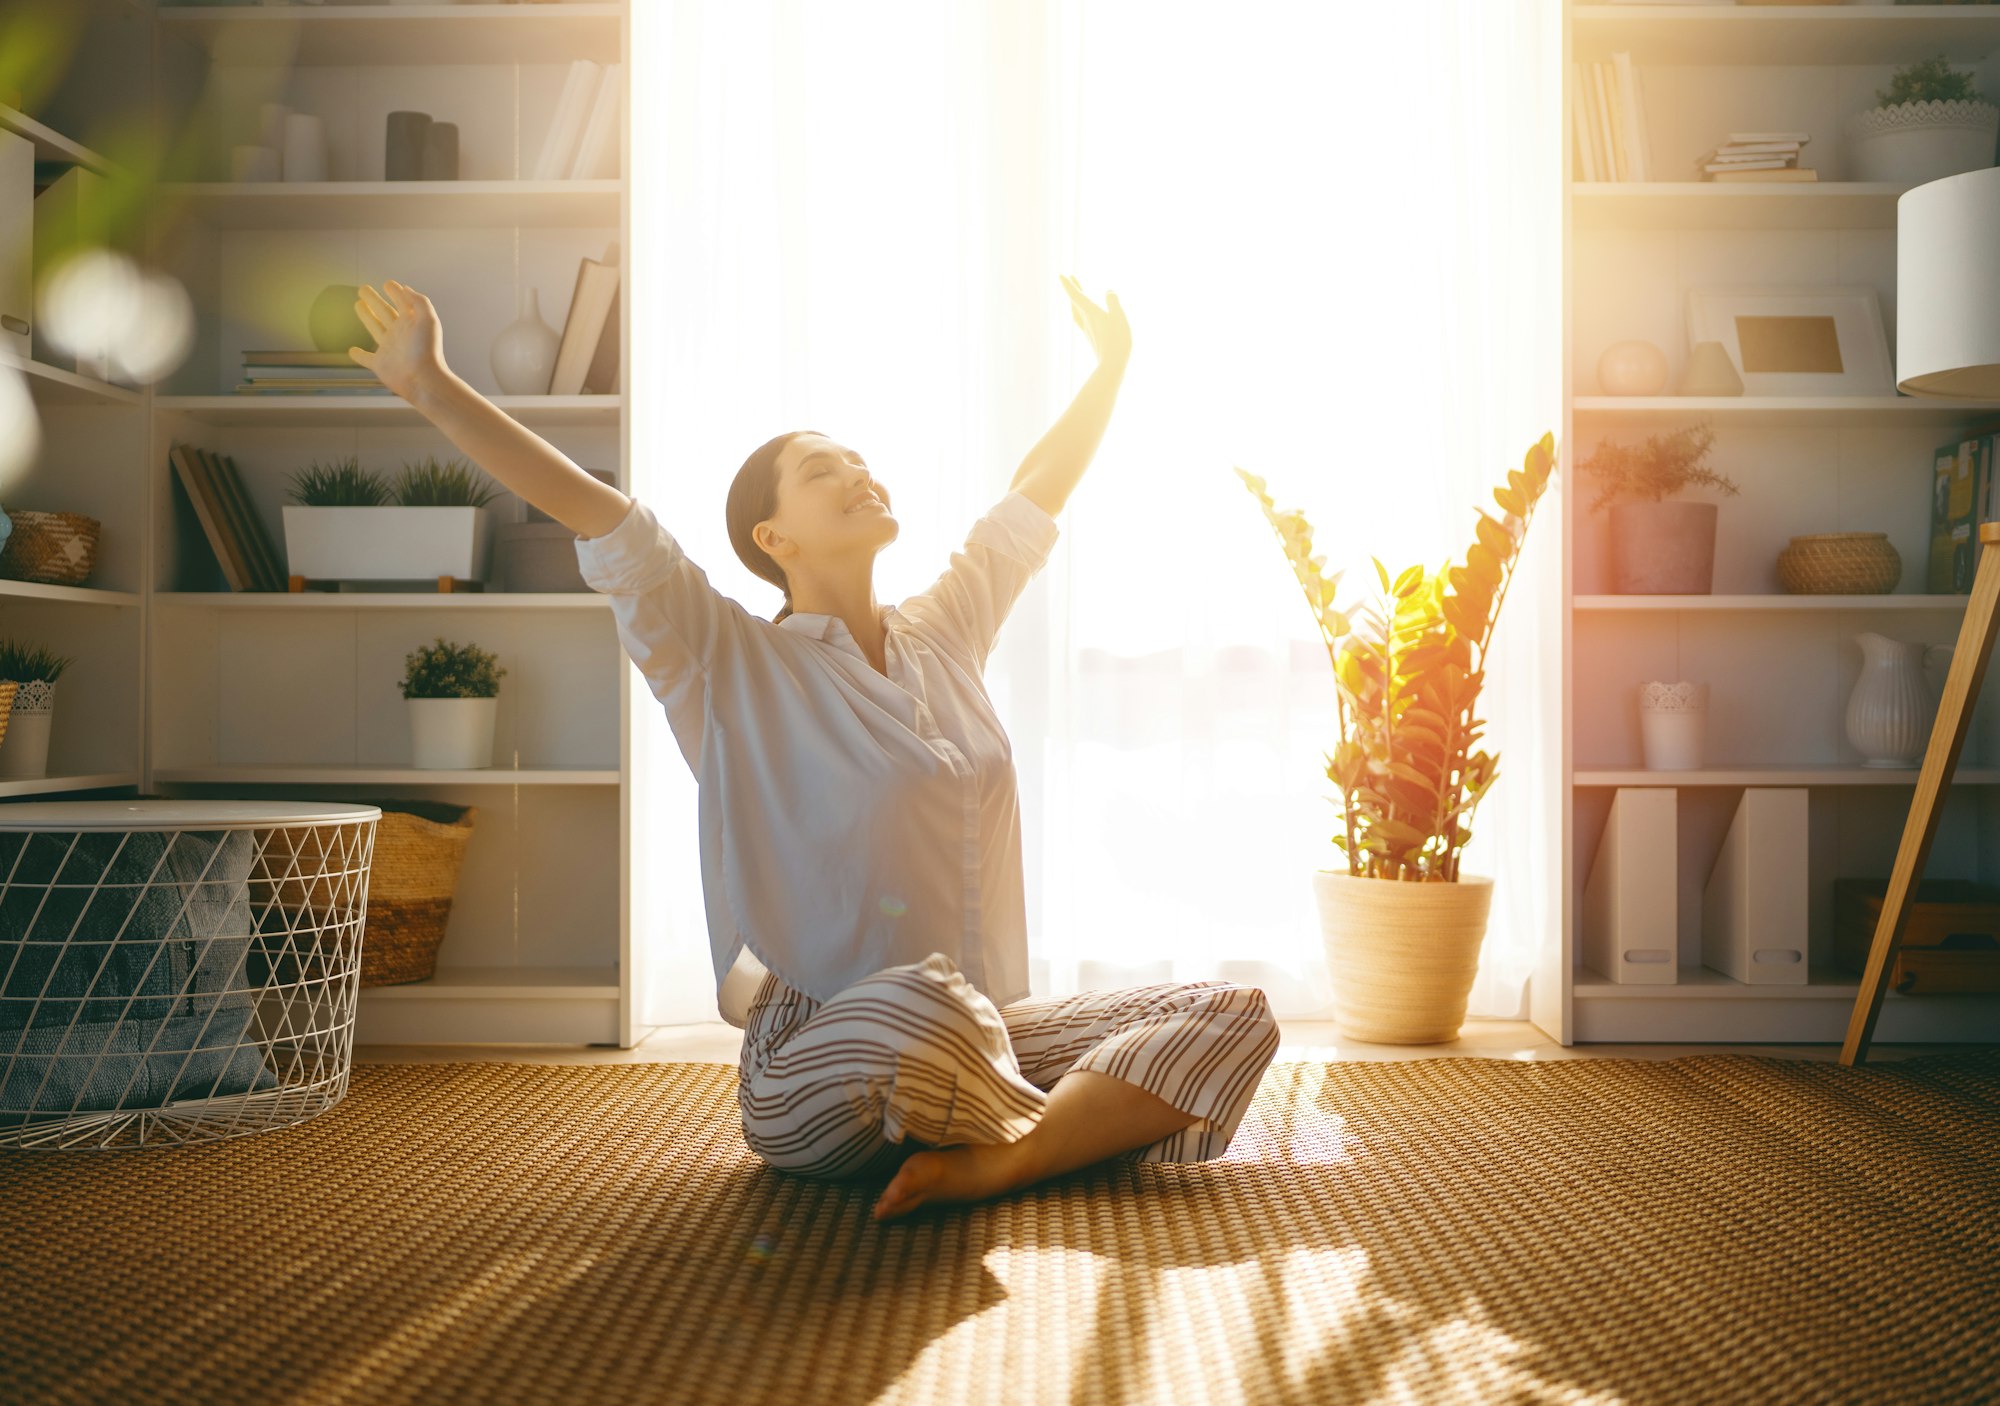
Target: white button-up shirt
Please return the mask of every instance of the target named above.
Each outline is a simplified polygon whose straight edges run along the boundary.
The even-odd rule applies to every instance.
[[[1021,832],[1011,747],[981,677],[999,628],[1059,536],[1056,522],[1026,496],[1011,491],[979,520],[933,585],[895,606],[884,606],[886,676],[873,667],[839,617],[795,613],[774,624],[717,592],[645,504],[636,500],[616,528],[575,543],[585,583],[610,597],[620,642],[648,682],[697,781],[702,884],[721,1015],[740,1029],[763,969],[820,1002],[871,973],[943,951],[996,1006],[1028,996]]]

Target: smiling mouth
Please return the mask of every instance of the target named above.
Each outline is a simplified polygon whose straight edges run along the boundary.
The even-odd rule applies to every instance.
[[[869,508],[877,508],[886,511],[886,505],[878,499],[870,496],[844,511],[848,513],[853,513]]]

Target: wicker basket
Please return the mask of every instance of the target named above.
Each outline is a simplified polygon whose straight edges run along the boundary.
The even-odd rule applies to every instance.
[[[0,743],[4,743],[11,715],[12,705],[21,685],[16,681],[0,681]]]
[[[0,551],[0,577],[56,585],[81,586],[92,572],[100,528],[99,521],[84,514],[13,509],[6,512],[14,527]]]
[[[1779,578],[1786,591],[1796,594],[1885,594],[1893,592],[1901,580],[1902,564],[1900,556],[1884,533],[1835,533],[1793,537],[1776,561]]]
[[[382,812],[373,835],[359,985],[367,987],[422,981],[434,976],[438,949],[444,937],[457,878],[478,808],[419,800],[371,800]],[[298,873],[337,876],[347,865],[319,862],[320,830],[302,830],[281,836],[285,843],[265,846],[268,857],[250,877],[253,909],[269,903],[269,885],[275,885],[278,909],[323,909],[336,902],[339,877],[299,878]],[[301,856],[302,863],[289,863],[292,851]]]

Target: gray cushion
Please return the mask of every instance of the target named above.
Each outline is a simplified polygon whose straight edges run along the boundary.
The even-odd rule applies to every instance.
[[[247,881],[256,856],[256,836],[248,830],[190,832],[0,832],[0,1124],[34,1113],[162,1106],[178,1100],[243,1093],[278,1085],[257,1044],[239,1045],[252,1025],[256,997],[244,974],[252,930]]]

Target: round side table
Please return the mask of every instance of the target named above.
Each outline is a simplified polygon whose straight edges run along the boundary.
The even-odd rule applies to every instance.
[[[0,804],[0,1147],[109,1149],[202,1142],[301,1123],[341,1101],[349,1079],[368,884],[378,806],[337,803],[171,800],[107,800]]]

